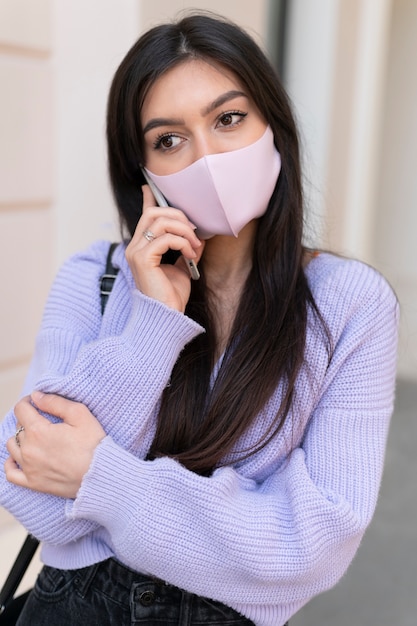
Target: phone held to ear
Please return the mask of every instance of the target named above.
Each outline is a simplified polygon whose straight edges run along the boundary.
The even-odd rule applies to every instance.
[[[167,207],[169,206],[165,198],[161,192],[149,176],[144,168],[141,168],[143,175],[153,194],[158,206],[163,207]],[[183,257],[186,264],[190,273],[191,279],[197,280],[200,278],[200,274],[196,264],[193,260],[187,259]]]

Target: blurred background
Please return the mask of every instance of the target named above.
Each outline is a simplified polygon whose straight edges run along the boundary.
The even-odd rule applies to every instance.
[[[350,571],[336,589],[315,600],[291,621],[292,626],[389,626],[415,626],[417,610],[417,524],[414,445],[417,437],[417,264],[413,256],[417,246],[417,181],[416,170],[417,120],[417,0],[209,0],[0,0],[0,266],[2,270],[0,320],[0,407],[2,416],[17,399],[30,358],[45,299],[57,268],[68,255],[98,239],[119,239],[117,220],[107,179],[105,141],[105,106],[111,78],[120,61],[141,32],[187,8],[209,9],[230,17],[248,30],[261,44],[277,68],[293,102],[302,140],[308,220],[306,234],[307,243],[364,260],[381,270],[397,292],[402,312],[397,404],[389,441],[386,470],[376,518]],[[0,584],[24,533],[4,511],[0,511]],[[29,584],[39,564],[35,559],[25,584]]]

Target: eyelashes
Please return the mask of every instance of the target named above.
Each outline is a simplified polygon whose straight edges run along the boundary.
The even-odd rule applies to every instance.
[[[233,126],[239,125],[244,119],[247,115],[247,113],[239,110],[233,110],[235,111],[230,111],[222,113],[218,118],[218,122],[223,122],[223,127]],[[225,123],[226,119],[230,119],[232,123]],[[233,121],[233,117],[238,117],[237,121]]]
[[[162,133],[155,138],[152,145],[153,149],[158,150],[169,150],[176,146],[174,145],[174,141],[178,139],[178,145],[182,140],[180,137],[172,133]]]
[[[180,144],[187,139],[174,132],[161,132],[154,140],[152,143],[153,150],[169,151],[180,145]],[[226,130],[235,128],[244,121],[248,113],[240,110],[224,111],[217,118],[215,127]]]

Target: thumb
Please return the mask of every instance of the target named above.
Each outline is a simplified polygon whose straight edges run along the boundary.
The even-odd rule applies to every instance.
[[[196,249],[194,250],[196,254],[196,256],[193,260],[197,263],[199,262],[201,258],[205,247],[206,241],[201,239],[200,240],[201,245]]]
[[[82,409],[89,410],[81,404],[65,398],[56,394],[48,394],[37,390],[32,392],[31,399],[34,405],[41,411],[50,415],[54,416],[71,425],[75,425],[79,423],[82,418]]]

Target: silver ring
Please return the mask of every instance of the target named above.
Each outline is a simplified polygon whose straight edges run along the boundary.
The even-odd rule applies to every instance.
[[[19,434],[25,430],[24,426],[20,426],[16,431],[15,436],[15,440],[18,447],[20,447]]]
[[[149,242],[152,242],[156,237],[150,230],[146,230],[142,232],[145,239]]]

